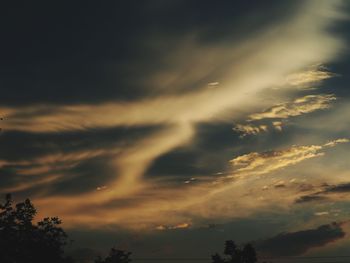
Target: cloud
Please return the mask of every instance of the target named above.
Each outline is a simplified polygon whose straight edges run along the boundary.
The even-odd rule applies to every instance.
[[[249,115],[246,124],[238,124],[232,129],[235,131],[242,134],[241,137],[248,135],[256,135],[262,132],[267,132],[269,129],[269,125],[273,129],[278,131],[282,131],[283,122],[281,120],[313,112],[318,110],[322,110],[330,108],[331,104],[337,98],[331,94],[320,94],[318,95],[308,95],[298,98],[291,102],[280,103],[273,106],[260,113],[256,113]],[[279,120],[272,121],[270,125],[265,124],[253,124],[253,122],[266,120],[267,119],[281,119]]]
[[[163,230],[161,231],[168,230],[183,229],[188,228],[192,225],[188,223],[180,223],[180,224],[168,226],[162,225],[160,225],[155,228],[158,230]]]
[[[296,256],[301,255],[311,249],[324,246],[328,244],[344,238],[345,234],[341,223],[333,223],[320,226],[318,228],[299,231],[293,232],[282,233],[274,237],[264,240],[257,242],[257,246],[261,253],[267,256]]]
[[[280,181],[274,184],[274,187],[277,188],[285,188],[286,186],[285,182],[283,181],[284,180]]]
[[[306,146],[296,146],[274,153],[256,155],[264,161],[244,160],[236,161],[236,164],[243,165],[237,169],[249,167],[249,170],[231,171],[228,176],[224,174],[214,175],[204,180],[200,179],[194,184],[183,184],[182,180],[175,186],[164,178],[147,181],[137,186],[133,181],[124,185],[126,189],[120,188],[123,181],[110,181],[106,189],[78,195],[65,197],[47,197],[35,201],[39,208],[43,208],[46,213],[57,211],[72,225],[79,224],[95,225],[99,223],[110,224],[122,224],[124,228],[145,229],[154,229],[154,226],[175,226],[182,222],[188,222],[192,218],[203,217],[209,219],[244,217],[276,205],[283,207],[290,204],[295,195],[292,185],[276,181],[272,184],[268,194],[263,196],[262,192],[256,190],[260,184],[266,184],[268,177],[264,180],[258,181],[259,175],[270,173],[306,160],[323,152],[326,144]],[[65,204],[58,209],[49,205],[56,202]],[[274,193],[275,185],[286,185]],[[109,216],[100,223],[99,218],[107,213]],[[132,189],[127,185],[133,185]],[[137,173],[138,177],[142,173]],[[279,200],[277,205],[275,200]],[[89,211],[94,211],[93,215]],[[230,177],[235,178],[233,181]],[[130,180],[133,178],[125,178]],[[299,190],[298,186],[295,190]]]
[[[326,186],[324,191],[322,192],[325,193],[343,193],[350,192],[350,183],[342,183],[342,184],[327,186]]]
[[[345,194],[350,193],[350,183],[346,182],[348,183],[343,183],[335,184],[331,185],[325,184],[322,186],[316,191],[310,194],[301,196],[295,200],[295,203],[302,203],[314,201],[333,200],[338,200],[338,194]],[[344,200],[344,196],[340,196],[339,200],[340,199]]]
[[[322,211],[320,212],[315,212],[314,215],[319,216],[329,215],[329,212],[327,211]]]
[[[292,102],[278,104],[268,109],[261,113],[257,113],[249,116],[248,120],[251,121],[274,118],[278,118],[283,119],[313,112],[317,110],[326,109],[330,108],[330,103],[337,99],[334,95],[324,94],[319,95],[309,95],[296,99]]]
[[[250,124],[241,125],[243,124],[237,124],[233,129],[233,130],[242,134],[241,136],[243,137],[247,135],[255,135],[261,132],[266,132],[268,129],[267,125],[255,125],[257,126]]]
[[[49,185],[53,184],[58,181],[58,180],[64,176],[63,174],[50,174],[52,175],[40,176],[36,176],[33,178],[21,178],[21,182],[16,182],[15,185],[6,186],[2,186],[0,189],[0,193],[14,193],[27,190],[34,187],[44,187],[45,185]]]
[[[296,86],[306,88],[310,88],[309,84],[313,86],[325,80],[333,77],[338,76],[338,75],[329,71],[328,71],[326,67],[322,65],[313,65],[315,66],[311,66],[308,70],[296,73],[291,74],[286,77],[285,83],[292,86]]]
[[[217,86],[221,83],[217,82],[210,82],[209,84],[208,82],[208,86],[212,87]]]
[[[105,157],[117,154],[121,150],[117,148],[111,149],[80,150],[70,153],[64,152],[47,154],[39,157],[29,158],[26,160],[0,160],[0,169],[6,169],[10,168],[16,171],[16,175],[11,179],[14,181],[20,181],[20,183],[13,186],[9,186],[3,185],[0,187],[0,191],[4,193],[9,192],[15,193],[14,192],[26,190],[41,185],[52,185],[59,181],[59,179],[66,178],[68,177],[67,173],[86,161],[95,159],[103,156]]]
[[[80,105],[58,106],[38,106],[11,108],[1,108],[0,110],[5,112],[4,116],[3,129],[9,131],[14,130],[32,132],[51,132],[84,130],[94,128],[106,128],[122,126],[141,126],[165,124],[169,123],[194,122],[207,120],[212,118],[210,114],[217,114],[222,110],[232,108],[231,104],[235,101],[236,107],[244,104],[241,100],[247,96],[227,87],[217,92],[209,90],[186,96],[166,97],[127,103],[107,103],[99,105]],[[249,116],[249,121],[258,120],[269,118],[286,118],[312,112],[321,109],[326,109],[330,107],[330,103],[335,100],[335,95],[309,95],[297,99],[292,102],[279,104],[272,107],[261,113],[253,114]],[[263,89],[265,84],[250,83],[254,85],[252,89]],[[234,98],[225,98],[225,92],[236,94]],[[249,86],[249,83],[241,83]],[[261,126],[260,129],[264,130]]]
[[[311,145],[309,146],[293,146],[290,148],[284,150],[263,152],[264,153],[253,152],[239,156],[229,161],[235,169],[235,176],[244,176],[252,174],[255,175],[261,175],[269,173],[276,170],[284,168],[288,166],[296,164],[305,160],[325,155],[321,150],[325,147],[321,145]]]
[[[329,142],[324,145],[324,146],[331,147],[332,147],[338,144],[339,143],[348,143],[350,140],[346,138],[339,138],[341,139],[337,139]]]
[[[326,197],[313,194],[309,195],[305,195],[300,197],[295,200],[295,203],[299,204],[304,203],[306,203],[314,201],[323,201],[328,199]]]
[[[275,163],[282,163],[277,166],[280,167],[288,166],[289,162],[296,163],[305,159],[312,158],[318,156],[318,151],[322,149],[322,146],[313,145],[311,146],[294,146],[291,148],[285,150],[264,152],[264,153],[253,152],[248,154],[241,155],[231,160],[230,162],[234,167],[238,167],[237,172],[241,172],[254,170],[258,168],[263,171],[265,171],[261,173],[265,173],[271,170],[275,170]],[[273,167],[269,168],[269,164],[273,163]],[[266,165],[266,171],[263,169]]]
[[[273,127],[277,130],[279,131],[283,131],[282,130],[283,123],[279,121],[275,121],[273,122],[272,123]]]

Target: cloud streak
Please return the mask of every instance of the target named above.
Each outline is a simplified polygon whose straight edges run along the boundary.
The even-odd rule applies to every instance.
[[[292,102],[288,103],[284,103],[278,104],[270,108],[263,112],[250,115],[248,119],[250,121],[265,119],[275,119],[273,118],[283,119],[313,112],[319,110],[324,109],[328,109],[331,103],[336,99],[334,95],[321,94],[319,95],[309,95],[296,99]]]
[[[269,173],[273,171],[281,169],[286,167],[292,165],[296,164],[305,160],[325,155],[324,154],[323,149],[329,147],[333,147],[340,143],[347,143],[350,141],[346,138],[333,140],[322,145],[298,146],[294,146],[290,148],[284,150],[264,152],[263,153],[253,152],[248,154],[242,155],[230,160],[230,162],[235,170],[235,174],[230,177],[237,177],[246,176],[251,174],[256,175],[261,175]]]
[[[325,80],[339,75],[336,74],[328,71],[327,68],[321,65],[316,65],[311,67],[309,67],[311,68],[305,71],[291,74],[286,77],[286,84],[293,86],[295,86],[305,88],[312,88],[316,85]]]
[[[283,124],[282,120],[310,113],[321,110],[329,109],[336,98],[333,94],[320,94],[316,95],[308,95],[298,98],[291,102],[288,102],[277,104],[267,109],[262,112],[249,115],[246,124],[238,124],[232,129],[240,134],[241,132],[241,137],[244,137],[248,135],[256,135],[263,132],[266,132],[271,128],[278,131],[282,131]],[[259,121],[264,121],[271,119],[277,119],[269,124],[254,124],[254,122]]]

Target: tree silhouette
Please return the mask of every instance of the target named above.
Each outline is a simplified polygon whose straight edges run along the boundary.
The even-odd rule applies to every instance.
[[[242,253],[242,263],[256,263],[257,261],[257,256],[256,252],[254,248],[251,244],[250,245],[249,243],[244,246],[241,255]]]
[[[131,262],[130,256],[131,254],[131,252],[126,252],[122,250],[117,250],[119,249],[112,248],[109,254],[104,260],[100,257],[95,260],[95,263],[127,263]]]
[[[224,255],[227,257],[223,258],[217,253],[213,255],[212,256],[212,263],[256,263],[257,261],[257,255],[255,250],[253,246],[249,243],[243,246],[243,248],[239,248],[235,243],[234,241],[230,240],[229,240],[225,242],[225,244]]]
[[[57,217],[46,218],[34,225],[33,220],[36,213],[36,209],[28,198],[22,203],[14,205],[10,193],[5,198],[5,202],[0,205],[0,263],[9,263],[63,263],[72,262],[70,258],[65,257],[63,248],[67,244],[68,236],[60,226],[61,222]]]
[[[225,263],[225,260],[217,253],[213,255],[212,256],[212,263]]]

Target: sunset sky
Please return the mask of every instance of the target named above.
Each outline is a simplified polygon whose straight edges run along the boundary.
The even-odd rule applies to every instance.
[[[222,252],[224,240],[233,239],[239,243],[253,242],[262,256],[280,256],[349,255],[350,237],[350,117],[349,2],[334,0],[283,1],[235,0],[173,0],[117,1],[26,2],[20,4],[9,1],[1,8],[0,77],[0,128],[0,194],[12,193],[16,201],[30,198],[38,209],[38,219],[47,216],[59,216],[74,242],[72,249],[93,253],[106,250],[114,245],[132,251],[135,258],[209,257],[215,252]]]

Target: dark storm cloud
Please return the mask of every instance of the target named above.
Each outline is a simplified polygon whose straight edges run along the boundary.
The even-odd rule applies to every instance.
[[[271,238],[261,241],[257,243],[258,250],[260,250],[264,255],[271,256],[295,256],[300,255],[306,252],[310,249],[317,247],[323,246],[327,244],[343,238],[345,235],[340,223],[333,223],[329,224],[323,225],[315,229],[303,230],[304,231],[291,232],[283,233]]]
[[[308,194],[309,195],[304,195],[296,199],[294,202],[298,204],[303,203],[315,201],[319,201],[330,200],[330,195],[333,194],[343,194],[350,193],[350,183],[339,183],[341,184],[331,185],[325,184],[321,187],[322,189],[314,193]]]
[[[197,34],[196,41],[205,46],[232,38],[237,39],[260,30],[277,19],[286,19],[286,14],[291,14],[299,5],[298,1],[283,2],[273,1],[236,2],[227,0],[216,3],[209,1],[192,1],[155,1],[139,2],[133,1],[113,1],[97,3],[52,3],[48,2],[15,4],[8,2],[2,6],[0,20],[2,39],[0,46],[0,74],[1,92],[0,103],[4,105],[19,105],[37,103],[72,103],[127,99],[151,95],[146,91],[153,88],[149,80],[151,75],[159,71],[171,71],[178,66],[166,62],[167,53],[172,53],[182,40],[190,35]],[[176,80],[165,92],[172,92],[186,87],[178,87]],[[204,84],[196,81],[185,85],[192,88]],[[245,28],[234,26],[239,22],[245,24]]]

